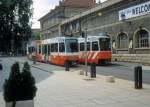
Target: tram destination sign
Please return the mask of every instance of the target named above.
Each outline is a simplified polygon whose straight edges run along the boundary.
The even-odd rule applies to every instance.
[[[119,11],[119,19],[120,21],[123,20],[135,17],[142,16],[148,14],[150,14],[150,1],[143,3],[139,5],[134,6],[126,9],[122,10]]]

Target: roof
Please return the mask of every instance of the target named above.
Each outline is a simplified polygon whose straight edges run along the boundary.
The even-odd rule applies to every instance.
[[[61,5],[64,6],[79,7],[87,7],[85,8],[89,7],[92,7],[96,5],[96,4],[95,0],[65,0],[61,2]]]

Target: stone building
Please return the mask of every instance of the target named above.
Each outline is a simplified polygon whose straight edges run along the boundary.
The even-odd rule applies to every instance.
[[[96,35],[100,33],[101,32],[107,32],[107,33],[110,37],[112,41],[112,51],[116,60],[129,61],[134,60],[135,62],[139,62],[142,60],[148,60],[146,61],[150,63],[150,0],[109,0],[105,2],[100,4],[95,7],[90,9],[62,22],[61,27],[61,32],[63,35],[76,36],[80,36],[82,32],[86,31],[88,35]]]
[[[41,31],[40,32],[42,36],[42,39],[45,39],[57,36],[60,36],[61,35],[60,30],[60,23],[64,20],[69,18],[80,13],[81,12],[82,12],[96,5],[95,0],[63,0],[59,2],[59,6],[56,6],[55,9],[52,10],[41,18],[39,19],[41,27]]]

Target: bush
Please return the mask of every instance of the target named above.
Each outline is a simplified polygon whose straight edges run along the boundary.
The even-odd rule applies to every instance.
[[[10,74],[8,79],[5,80],[4,87],[4,98],[6,102],[14,101],[27,100],[31,100],[35,97],[37,88],[36,88],[35,84],[35,80],[30,71],[30,67],[28,63],[26,61],[24,64],[23,70],[24,71],[20,72],[19,64],[17,61],[16,63],[12,65]]]

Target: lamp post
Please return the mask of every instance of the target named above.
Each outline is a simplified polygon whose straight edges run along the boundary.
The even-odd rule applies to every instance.
[[[85,29],[84,34],[85,43],[84,44],[85,50],[84,48],[85,54],[85,76],[88,76],[88,59],[87,50],[88,52],[87,47],[87,29],[88,25]],[[101,14],[103,13],[99,12],[97,14],[90,17],[90,19],[97,16],[99,17],[103,15]],[[87,23],[89,19],[88,17],[87,19],[86,19],[81,23],[86,22]]]
[[[85,69],[86,67],[85,72],[86,70],[85,75],[88,76],[88,66],[87,59],[88,61],[87,56],[88,58],[87,51],[87,27],[85,30],[85,37],[84,35],[85,39],[85,45],[84,43],[85,47]]]

